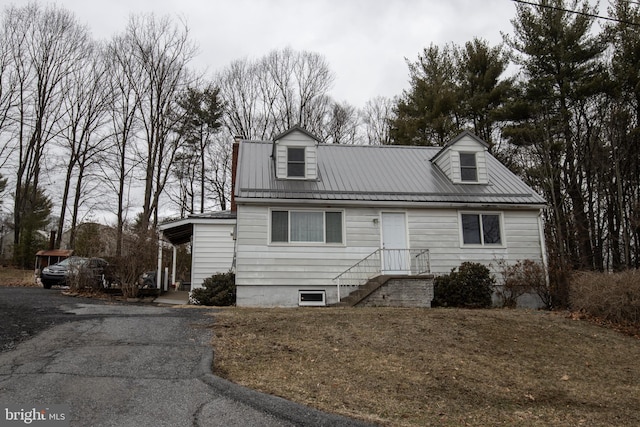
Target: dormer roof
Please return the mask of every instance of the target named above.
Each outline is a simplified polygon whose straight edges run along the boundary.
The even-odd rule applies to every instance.
[[[274,142],[278,141],[278,140],[282,139],[288,135],[295,132],[299,132],[302,133],[317,142],[322,142],[322,140],[318,137],[304,128],[299,125],[295,125],[286,131],[274,137]]]
[[[454,146],[456,144],[461,140],[466,137],[471,138],[481,145],[487,150],[490,148],[490,145],[473,133],[467,130],[465,130],[459,134],[454,138],[450,141],[445,144],[441,149],[431,160],[432,163],[435,163],[440,156],[444,153],[448,151],[450,147]]]

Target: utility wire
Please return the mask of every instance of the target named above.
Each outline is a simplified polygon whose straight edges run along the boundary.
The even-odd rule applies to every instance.
[[[628,21],[590,13],[573,10],[550,5],[547,4],[535,3],[529,1],[521,0],[512,0],[513,2],[523,4],[539,7],[560,11],[590,17],[592,18],[606,20],[624,24],[637,27],[640,27],[640,23]],[[639,3],[629,1],[628,3],[639,4]]]

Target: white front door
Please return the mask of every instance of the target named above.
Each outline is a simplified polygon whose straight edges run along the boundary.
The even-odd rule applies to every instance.
[[[382,212],[382,226],[381,230],[382,238],[382,270],[383,274],[409,274],[408,259],[409,261],[406,229],[406,217],[404,213],[386,213]]]

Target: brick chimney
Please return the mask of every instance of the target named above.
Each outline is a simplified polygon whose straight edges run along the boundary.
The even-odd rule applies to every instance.
[[[240,143],[243,137],[238,135],[234,137],[232,149],[232,165],[231,172],[232,176],[231,195],[231,212],[237,212],[237,206],[235,200],[235,192],[236,182],[237,168],[238,158]]]

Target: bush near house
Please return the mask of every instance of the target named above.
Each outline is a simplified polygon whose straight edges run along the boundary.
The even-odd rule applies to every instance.
[[[231,272],[216,274],[204,280],[203,284],[203,288],[194,289],[191,294],[191,302],[197,305],[216,306],[230,306],[235,304],[236,300],[236,295],[235,274]]]
[[[449,274],[437,277],[434,282],[434,298],[432,302],[432,306],[477,308],[488,307],[492,306],[492,293],[495,281],[487,267],[479,263],[465,262],[459,267],[457,272],[454,268]]]
[[[570,301],[572,309],[593,317],[599,318],[614,323],[622,325],[634,325],[640,328],[640,272],[636,270],[629,270],[618,273],[604,273],[586,272],[574,274],[570,282]]]
[[[537,295],[547,309],[551,309],[553,298],[551,288],[548,284],[547,280],[545,267],[541,263],[528,259],[518,261],[512,265],[507,265],[506,261],[502,260],[498,262],[503,279],[503,285],[496,287],[496,292],[502,301],[502,307],[515,308],[517,304],[517,299],[521,296],[528,293]]]

